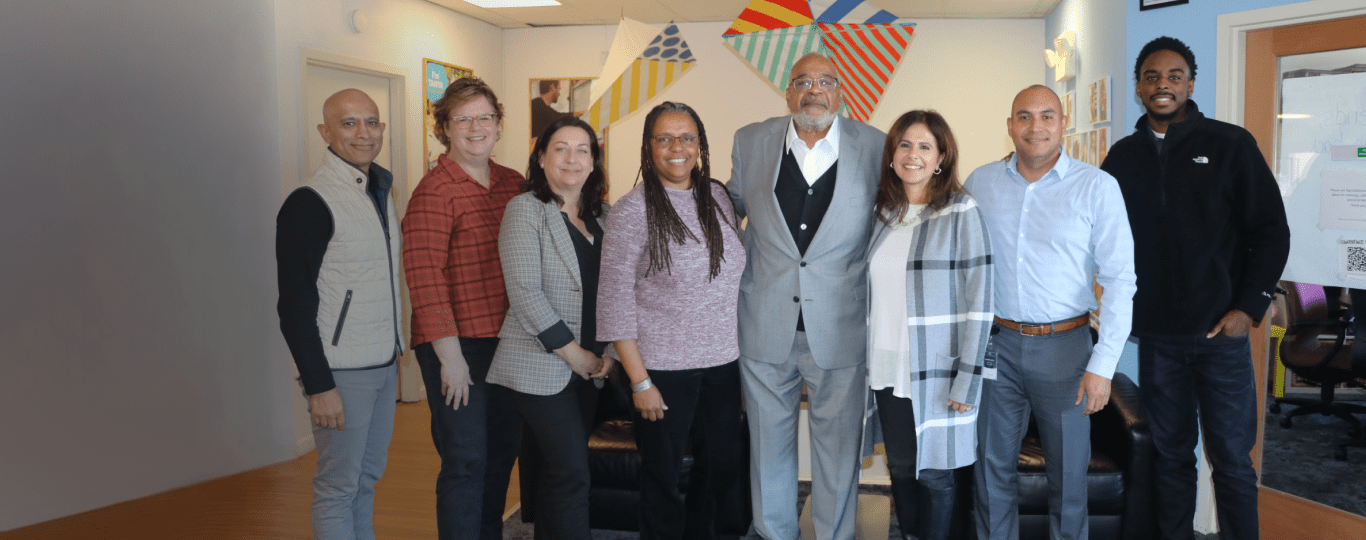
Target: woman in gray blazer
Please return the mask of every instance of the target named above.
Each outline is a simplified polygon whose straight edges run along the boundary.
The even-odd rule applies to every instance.
[[[595,340],[596,297],[601,240],[608,206],[603,200],[605,177],[597,138],[589,125],[571,116],[552,123],[540,136],[528,163],[527,192],[513,198],[506,208],[499,235],[499,250],[510,308],[499,335],[500,341],[486,381],[512,389],[516,406],[545,465],[537,494],[536,539],[590,539],[588,504],[590,482],[587,457],[588,436],[596,409],[597,388],[588,381],[605,377],[613,362],[603,356],[606,344]]]
[[[992,271],[988,233],[978,205],[962,188],[955,170],[958,153],[954,136],[942,116],[933,111],[911,111],[901,116],[888,132],[881,169],[882,176],[875,204],[878,218],[869,249],[870,298],[868,376],[877,403],[902,537],[941,540],[949,538],[955,497],[954,470],[976,460],[976,417],[983,377],[994,378],[994,366],[983,362],[992,321]]]

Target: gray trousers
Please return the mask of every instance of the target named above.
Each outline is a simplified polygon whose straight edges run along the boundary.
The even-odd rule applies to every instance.
[[[374,486],[384,472],[393,431],[396,405],[396,363],[383,368],[351,371],[333,371],[334,380],[343,400],[345,430],[341,431],[313,425],[313,433],[317,450],[317,472],[313,480],[312,527],[314,538],[320,540],[374,540],[375,536],[373,524]]]
[[[1049,490],[1050,538],[1054,540],[1084,540],[1088,537],[1087,470],[1091,454],[1090,439],[1090,419],[1082,414],[1085,405],[1076,405],[1076,395],[1089,358],[1092,344],[1089,329],[1084,327],[1045,336],[1026,336],[998,325],[999,331],[992,336],[988,346],[988,359],[993,352],[997,355],[998,374],[996,380],[985,380],[978,420],[978,462],[974,472],[978,538],[982,540],[1013,540],[1019,538],[1018,501],[1018,455],[1032,412],[1038,427],[1044,456]]]
[[[793,540],[799,537],[797,506],[797,438],[802,382],[807,386],[812,456],[812,521],[818,540],[853,540],[855,531],[857,496],[857,477],[860,466],[860,439],[864,407],[868,396],[866,364],[829,370],[816,366],[804,332],[797,332],[788,360],[778,365],[744,359],[740,361],[744,400],[748,412],[751,441],[750,470],[755,534],[766,540]]]

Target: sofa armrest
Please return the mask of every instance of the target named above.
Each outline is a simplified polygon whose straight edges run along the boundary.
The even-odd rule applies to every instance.
[[[1129,377],[1117,372],[1112,380],[1111,399],[1105,408],[1097,413],[1092,423],[1092,447],[1111,457],[1125,472],[1125,509],[1122,528],[1124,540],[1147,540],[1154,537],[1155,502],[1153,461],[1155,452],[1140,389]]]

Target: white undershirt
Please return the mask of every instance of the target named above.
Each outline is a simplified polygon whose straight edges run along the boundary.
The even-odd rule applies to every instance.
[[[892,227],[887,237],[873,254],[870,261],[871,311],[870,320],[872,355],[868,363],[869,384],[872,389],[894,388],[894,396],[909,397],[909,339],[906,280],[906,266],[914,238],[913,231],[920,222],[920,213],[926,205],[909,205],[903,219]]]
[[[814,147],[808,147],[806,143],[800,139],[793,122],[789,120],[786,140],[788,147],[792,152],[808,185],[812,185],[838,160],[839,136],[839,116],[836,115],[826,135],[817,141]]]

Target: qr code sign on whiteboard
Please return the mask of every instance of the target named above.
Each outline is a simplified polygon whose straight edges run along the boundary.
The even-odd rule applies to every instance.
[[[1340,238],[1338,242],[1340,247],[1339,279],[1345,280],[1349,278],[1366,281],[1366,240]]]
[[[1366,273],[1366,247],[1346,246],[1346,271],[1349,273]]]

